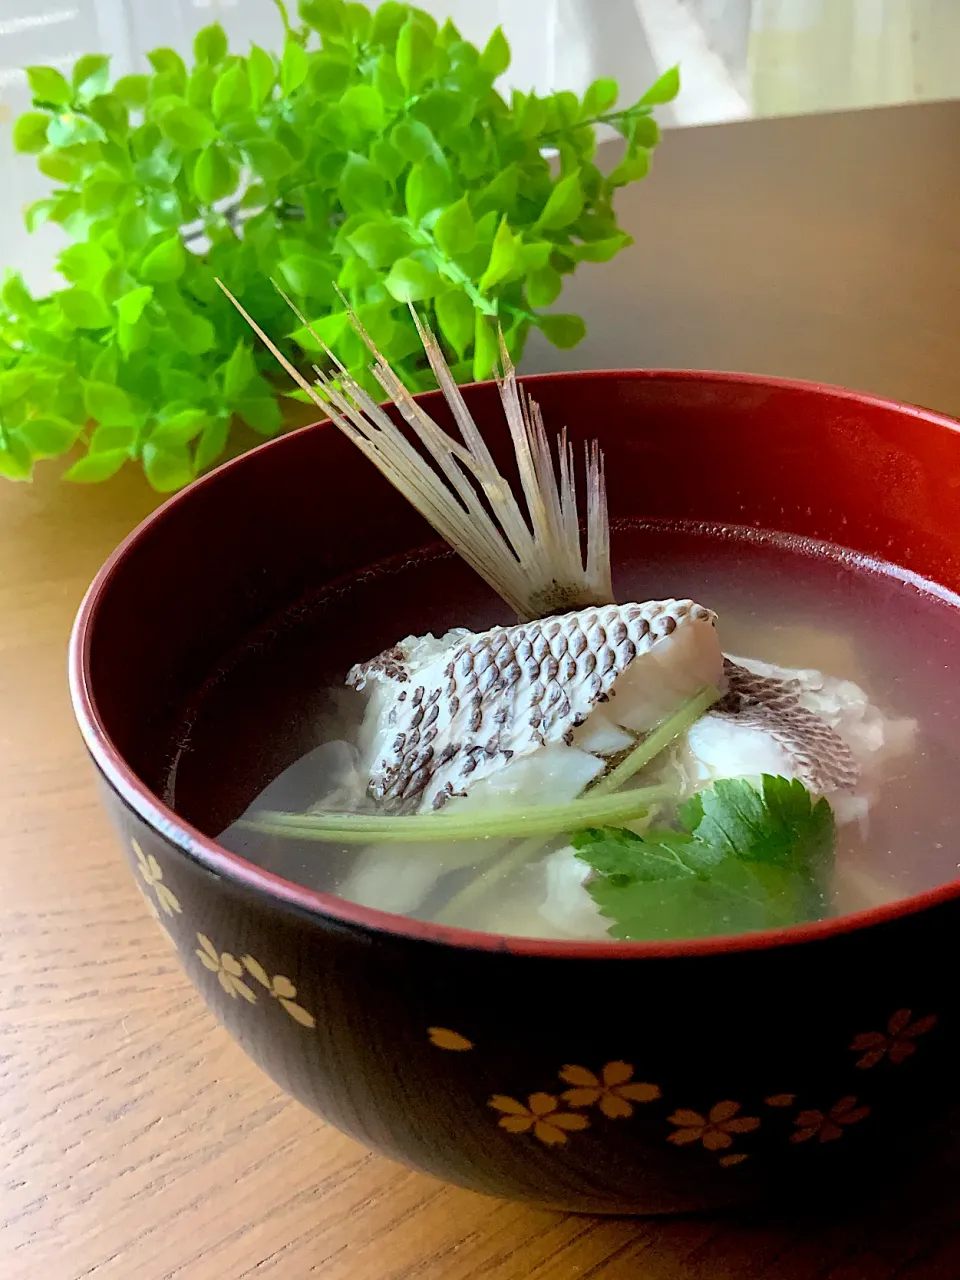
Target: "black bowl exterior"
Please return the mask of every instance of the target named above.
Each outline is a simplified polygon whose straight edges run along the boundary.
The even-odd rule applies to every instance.
[[[579,1212],[653,1214],[727,1206],[793,1183],[820,1183],[829,1176],[895,1175],[909,1135],[944,1116],[951,1100],[957,1059],[953,933],[960,923],[957,904],[795,946],[684,957],[625,959],[552,957],[450,947],[310,913],[212,873],[146,824],[105,784],[104,797],[146,901],[208,1005],[247,1052],[284,1090],[365,1145],[427,1173],[480,1192]]]

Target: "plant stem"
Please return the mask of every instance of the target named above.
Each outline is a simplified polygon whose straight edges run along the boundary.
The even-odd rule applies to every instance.
[[[490,812],[415,815],[391,817],[372,814],[328,813],[298,814],[266,811],[237,825],[266,834],[342,844],[376,841],[406,843],[476,839],[533,834],[540,837],[558,834],[577,827],[623,822],[643,815],[652,803],[676,798],[675,790],[667,785],[636,789],[622,795],[597,797],[589,795],[561,805],[535,806],[528,809],[502,809]]]
[[[544,844],[543,836],[534,836],[515,845],[494,862],[480,875],[468,883],[445,904],[437,918],[437,922],[454,924],[465,908],[486,896],[492,887],[523,866]]]
[[[722,695],[715,687],[706,687],[658,725],[608,774],[600,779],[586,794],[591,797],[607,795],[617,790],[658,755],[678,737],[689,729]]]
[[[415,243],[430,250],[441,274],[464,289],[476,308],[491,316],[496,315],[498,310],[496,302],[485,297],[473,283],[469,276],[449,257],[440,248],[430,233],[416,225],[410,218],[401,216],[398,220]]]

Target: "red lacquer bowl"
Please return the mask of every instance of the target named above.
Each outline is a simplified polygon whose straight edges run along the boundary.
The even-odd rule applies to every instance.
[[[958,1068],[956,972],[960,882],[878,910],[773,933],[663,944],[601,944],[505,938],[422,924],[301,888],[230,854],[162,803],[165,766],[181,711],[240,638],[323,585],[385,558],[435,542],[434,535],[335,428],[320,424],[277,439],[228,464],[169,501],[127,540],[98,575],[80,611],[71,645],[70,676],[75,711],[133,873],[205,1000],[247,1051],[283,1088],[361,1141],[412,1166],[476,1190],[561,1208],[593,1212],[666,1212],[732,1203],[797,1179],[809,1184],[857,1166],[888,1169],[921,1122],[945,1114]],[[606,453],[612,516],[711,521],[794,533],[854,548],[960,591],[960,439],[956,423],[932,413],[819,385],[712,373],[633,372],[526,378],[550,425],[568,425],[575,441],[598,436]],[[464,389],[469,405],[502,462],[508,448],[496,389],[487,383]],[[423,399],[446,422],[436,395]]]

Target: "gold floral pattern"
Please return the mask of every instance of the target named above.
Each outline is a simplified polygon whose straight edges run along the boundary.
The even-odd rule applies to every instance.
[[[748,1153],[740,1153],[728,1154],[720,1157],[718,1162],[721,1167],[732,1167],[742,1163],[749,1158]]]
[[[758,1117],[740,1115],[741,1104],[726,1099],[712,1107],[706,1117],[695,1111],[681,1108],[667,1118],[676,1128],[667,1139],[675,1145],[685,1145],[700,1141],[707,1150],[716,1151],[728,1148],[733,1145],[734,1135],[750,1132],[758,1128],[761,1122]]]
[[[611,1119],[627,1118],[633,1115],[633,1103],[645,1103],[659,1098],[662,1092],[657,1085],[632,1081],[634,1067],[626,1062],[616,1061],[605,1064],[598,1076],[587,1068],[575,1065],[565,1065],[559,1073],[561,1080],[573,1086],[560,1096],[571,1107],[586,1107],[597,1105],[602,1113]]]
[[[887,1057],[893,1064],[899,1064],[916,1051],[915,1039],[933,1029],[937,1022],[936,1014],[913,1020],[912,1009],[900,1009],[890,1017],[885,1033],[876,1031],[857,1035],[849,1046],[851,1050],[862,1055],[855,1065],[861,1069],[870,1069]]]
[[[796,1100],[796,1095],[792,1093],[779,1093],[767,1097],[763,1100],[766,1106],[774,1108],[787,1108],[792,1106]]]
[[[302,1026],[312,1029],[317,1025],[314,1016],[296,1002],[297,988],[285,975],[275,975],[271,978],[261,964],[250,955],[244,955],[241,962],[249,974],[275,998],[288,1014]]]
[[[870,1114],[870,1107],[864,1105],[858,1106],[858,1097],[850,1095],[842,1098],[826,1113],[816,1110],[802,1110],[796,1117],[794,1122],[797,1127],[790,1140],[794,1143],[805,1142],[815,1137],[822,1143],[836,1140],[842,1137],[846,1127],[860,1122]]]
[[[138,870],[144,882],[153,892],[160,907],[167,916],[182,913],[182,908],[176,896],[163,882],[163,871],[154,855],[145,853],[136,839],[132,839],[131,843],[137,862]]]
[[[512,1133],[532,1132],[535,1137],[547,1145],[558,1145],[566,1143],[568,1132],[588,1129],[590,1121],[580,1113],[560,1111],[557,1097],[546,1093],[537,1092],[530,1095],[526,1105],[509,1096],[495,1095],[489,1100],[489,1106],[502,1113],[498,1121],[500,1127]]]
[[[240,961],[228,952],[219,953],[208,937],[201,933],[197,933],[197,939],[200,945],[196,950],[196,954],[204,966],[217,977],[223,990],[232,998],[240,997],[252,1005],[258,1002],[256,996],[244,981],[244,968]]]
[[[432,1026],[427,1028],[427,1034],[430,1041],[435,1047],[450,1051],[461,1052],[474,1049],[474,1043],[458,1032],[442,1027]]]

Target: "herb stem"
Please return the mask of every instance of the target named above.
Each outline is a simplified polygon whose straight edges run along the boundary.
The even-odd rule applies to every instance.
[[[522,841],[506,851],[481,874],[469,882],[445,904],[437,918],[437,922],[455,924],[466,908],[485,897],[495,885],[526,864],[544,845],[544,837],[539,835]]]
[[[566,804],[459,814],[455,812],[393,817],[370,814],[332,813],[311,813],[301,814],[267,811],[236,825],[260,833],[341,844],[381,842],[414,843],[523,835],[551,836],[582,826],[595,826],[628,821],[645,814],[651,804],[677,798],[675,790],[666,785],[636,789],[623,794],[598,797],[589,794]]]
[[[618,790],[638,772],[648,764],[678,737],[689,729],[722,695],[715,687],[706,687],[664,720],[654,729],[609,773],[588,790],[586,797],[604,796]]]

